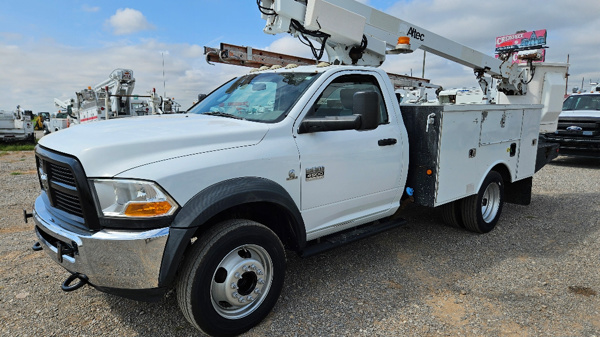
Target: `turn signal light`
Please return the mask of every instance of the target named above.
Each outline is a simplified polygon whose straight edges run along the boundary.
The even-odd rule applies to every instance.
[[[171,210],[172,206],[168,201],[160,201],[156,202],[130,202],[127,206],[124,212],[124,215],[134,217],[147,217],[158,216],[166,214]]]

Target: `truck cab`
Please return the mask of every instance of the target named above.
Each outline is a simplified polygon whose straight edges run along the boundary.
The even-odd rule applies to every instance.
[[[548,141],[556,142],[560,144],[560,154],[571,156],[594,157],[600,157],[600,92],[596,90],[586,93],[581,93],[573,94],[566,98],[563,104],[562,111],[559,116],[557,130],[553,133],[546,134]]]

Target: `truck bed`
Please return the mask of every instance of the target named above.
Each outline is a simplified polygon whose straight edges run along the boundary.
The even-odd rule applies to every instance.
[[[489,170],[497,165],[502,165],[511,182],[531,177],[535,172],[539,127],[542,105],[416,105],[405,104],[401,106],[402,117],[406,126],[410,145],[407,186],[414,189],[415,203],[426,206],[434,207],[475,194]]]

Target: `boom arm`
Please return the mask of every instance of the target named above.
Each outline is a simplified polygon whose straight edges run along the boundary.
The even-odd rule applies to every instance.
[[[492,85],[483,79],[485,72],[500,80],[498,89],[508,94],[524,95],[526,91],[523,70],[516,65],[492,57],[433,33],[427,30],[353,0],[261,0],[259,6],[263,17],[266,21],[265,32],[269,34],[290,33],[303,39],[313,50],[313,55],[318,59],[326,49],[331,64],[349,64],[379,66],[385,61],[386,54],[410,53],[418,48],[474,69],[482,87]],[[321,44],[321,49],[316,48],[308,38]],[[403,43],[398,43],[400,37],[404,37]]]

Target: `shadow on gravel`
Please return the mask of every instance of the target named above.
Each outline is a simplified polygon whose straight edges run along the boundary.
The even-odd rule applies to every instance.
[[[600,168],[600,158],[577,157],[565,156],[560,156],[549,163],[552,165],[564,167],[576,167],[593,169],[596,168]]]
[[[249,332],[248,336],[311,335],[346,335],[356,333],[365,327],[382,328],[383,335],[396,334],[401,324],[409,324],[416,317],[432,317],[428,328],[445,330],[451,322],[436,320],[435,309],[438,304],[455,309],[459,318],[462,310],[454,300],[470,292],[462,281],[488,277],[488,273],[509,259],[518,261],[535,258],[544,260],[567,254],[569,250],[579,245],[590,232],[599,230],[597,201],[600,197],[600,192],[586,195],[559,194],[553,195],[534,195],[531,205],[526,207],[506,204],[497,229],[486,235],[475,234],[442,225],[441,214],[428,208],[410,207],[404,215],[409,225],[305,259],[289,253],[285,284],[282,294],[274,310],[260,325]],[[121,316],[123,322],[142,336],[186,336],[199,334],[185,319],[178,309],[175,292],[171,292],[160,303],[141,303],[107,295],[107,301],[112,309]],[[514,300],[505,299],[491,281],[482,285],[485,292],[489,292],[495,301],[510,308],[515,307]],[[577,216],[572,216],[573,202],[577,202]],[[519,279],[527,275],[510,275]],[[516,298],[526,303],[527,297]],[[450,309],[447,318],[452,319],[452,313]]]

